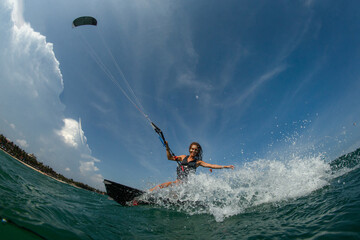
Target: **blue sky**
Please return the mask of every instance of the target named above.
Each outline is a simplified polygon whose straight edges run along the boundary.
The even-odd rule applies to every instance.
[[[176,163],[167,160],[164,149],[148,122],[104,72],[90,55],[96,53],[122,88],[128,90],[112,59],[112,55],[150,119],[162,129],[175,154],[186,154],[189,143],[196,140],[203,146],[205,162],[224,165],[233,164],[240,168],[243,163],[261,158],[281,161],[291,155],[322,154],[327,161],[360,147],[359,69],[360,57],[360,17],[358,11],[360,2],[292,1],[137,1],[94,1],[49,1],[41,0],[23,1],[7,0],[1,2],[0,41],[0,131],[29,152],[35,153],[41,161],[67,176],[103,189],[101,181],[105,178],[136,187],[144,188],[156,183],[174,179]],[[94,16],[98,21],[98,27],[71,28],[72,21],[79,16]]]

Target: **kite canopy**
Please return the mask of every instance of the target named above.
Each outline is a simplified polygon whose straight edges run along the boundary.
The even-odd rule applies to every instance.
[[[84,25],[91,25],[95,26],[97,25],[97,21],[94,17],[88,16],[85,16],[77,18],[73,21],[73,27],[76,27]]]

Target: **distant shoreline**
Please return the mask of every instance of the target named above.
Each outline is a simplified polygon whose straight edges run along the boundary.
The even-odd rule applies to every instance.
[[[67,178],[62,175],[57,173],[50,167],[45,165],[37,160],[34,154],[29,154],[27,153],[1,134],[0,135],[0,150],[16,160],[26,166],[30,168],[59,182],[78,188],[98,193],[99,194],[106,195],[106,193],[97,189],[91,187],[83,183],[72,180]],[[43,169],[44,171],[40,170]]]
[[[57,179],[43,172],[28,164],[20,160],[14,156],[5,151],[4,149],[0,148],[0,150],[9,156],[13,158],[22,164],[36,171],[37,172],[38,172],[51,178],[55,180],[72,186],[79,188],[79,187],[76,186],[68,183],[59,179]]]

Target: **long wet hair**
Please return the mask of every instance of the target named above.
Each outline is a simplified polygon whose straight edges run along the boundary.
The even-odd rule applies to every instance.
[[[203,154],[202,148],[200,144],[196,142],[192,142],[189,147],[189,153],[190,151],[190,150],[192,146],[192,145],[196,145],[198,147],[199,151],[198,150],[196,157],[195,155],[196,160],[202,160],[202,152]]]

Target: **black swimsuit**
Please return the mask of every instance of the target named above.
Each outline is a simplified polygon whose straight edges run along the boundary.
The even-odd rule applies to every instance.
[[[180,165],[177,168],[177,179],[181,180],[185,180],[188,176],[191,173],[195,173],[196,171],[197,166],[196,166],[197,161],[201,161],[197,159],[193,161],[189,162],[188,161],[189,156],[186,156],[182,161]]]

